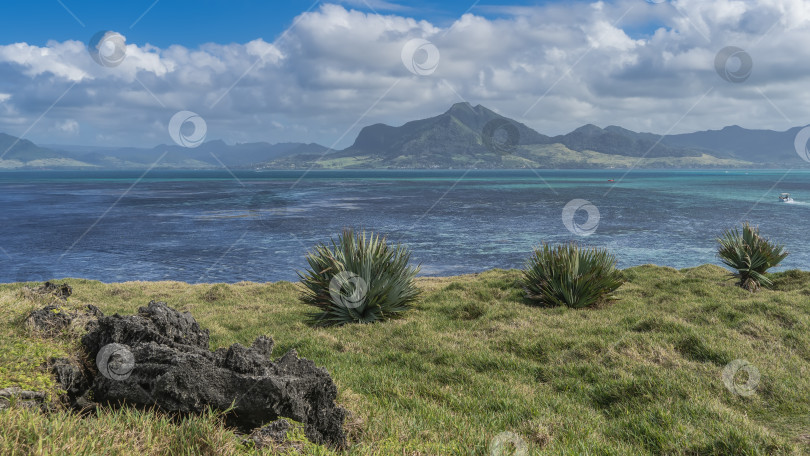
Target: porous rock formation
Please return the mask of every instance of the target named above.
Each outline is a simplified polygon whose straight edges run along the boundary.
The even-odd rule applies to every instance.
[[[64,301],[65,301],[71,296],[73,292],[73,288],[66,283],[60,284],[53,283],[48,281],[39,287],[31,291],[41,295],[45,295],[50,294]]]
[[[102,316],[86,324],[88,331],[82,338],[82,344],[90,360],[95,360],[98,372],[61,360],[52,363],[52,371],[68,393],[69,402],[76,407],[86,406],[92,393],[92,401],[116,405],[127,404],[146,408],[156,406],[165,411],[184,413],[200,413],[207,407],[219,410],[234,409],[226,415],[226,420],[244,432],[248,432],[280,417],[287,417],[304,423],[306,436],[313,442],[328,444],[339,448],[344,447],[346,438],[343,426],[346,410],[336,405],[337,388],[326,370],[318,367],[311,361],[299,358],[293,349],[274,362],[270,360],[273,344],[271,338],[260,336],[248,347],[237,344],[213,352],[209,350],[209,332],[200,327],[190,313],[181,313],[160,302],[152,301],[135,315]]]
[[[26,408],[39,408],[47,412],[50,408],[45,401],[46,395],[44,392],[24,390],[18,387],[9,387],[0,389],[0,410],[8,408],[13,404],[17,407]]]
[[[257,428],[250,434],[249,439],[254,442],[255,448],[260,449],[271,446],[273,444],[279,445],[284,443],[287,441],[286,436],[287,432],[292,426],[286,419],[280,419],[261,428]]]
[[[78,324],[85,323],[104,315],[98,308],[92,305],[87,305],[83,312],[72,311],[60,305],[55,305],[51,304],[41,309],[31,312],[25,320],[25,325],[34,330],[49,336],[54,336],[71,326],[75,321]]]

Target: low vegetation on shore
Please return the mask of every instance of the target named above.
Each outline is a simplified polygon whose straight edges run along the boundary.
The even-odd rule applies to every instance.
[[[98,306],[106,314],[131,313],[154,298],[193,314],[203,327],[211,329],[211,348],[248,343],[263,333],[274,337],[277,357],[292,348],[330,372],[339,389],[338,402],[353,413],[346,423],[350,445],[345,454],[490,455],[494,443],[509,440],[525,446],[529,454],[807,454],[810,446],[810,272],[790,271],[767,275],[773,284],[753,294],[736,285],[725,269],[709,265],[681,270],[647,265],[621,271],[626,282],[614,292],[617,300],[587,309],[531,306],[520,287],[522,272],[499,270],[448,278],[416,278],[421,296],[401,318],[373,324],[319,328],[308,322],[312,307],[300,301],[303,285],[288,283],[189,284],[174,282],[135,282],[107,284],[79,279],[66,279],[74,288],[68,307]],[[83,418],[65,410],[50,414],[13,407],[0,412],[0,454],[250,454],[256,452],[214,414],[175,420],[159,412],[106,409]],[[47,303],[21,283],[0,286],[0,386],[57,393],[53,379],[40,367],[50,356],[72,356],[79,351],[73,336],[45,339],[28,331],[22,323],[27,313]],[[299,425],[285,446],[262,450],[266,454],[344,454],[307,442]],[[732,371],[743,359],[747,368]]]

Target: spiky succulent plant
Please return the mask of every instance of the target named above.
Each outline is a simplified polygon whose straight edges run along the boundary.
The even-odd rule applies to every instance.
[[[523,283],[528,299],[538,304],[550,306],[566,306],[574,308],[590,307],[615,298],[612,294],[623,282],[622,274],[615,266],[616,261],[614,256],[606,250],[595,248],[583,248],[574,243],[554,246],[545,243],[534,251],[523,272]]]
[[[773,243],[761,236],[758,227],[753,227],[746,221],[740,229],[725,230],[723,234],[719,239],[718,255],[723,263],[737,272],[731,274],[738,279],[738,285],[747,290],[753,292],[759,290],[762,285],[771,286],[772,282],[766,275],[767,270],[778,265],[788,254],[783,245]]]
[[[384,237],[374,234],[347,229],[336,239],[331,239],[331,245],[319,244],[307,256],[308,270],[298,273],[305,290],[301,297],[302,301],[320,309],[309,315],[315,324],[323,326],[340,325],[352,322],[369,323],[396,317],[408,310],[420,293],[413,281],[420,267],[410,265],[410,251],[403,245],[389,245]]]

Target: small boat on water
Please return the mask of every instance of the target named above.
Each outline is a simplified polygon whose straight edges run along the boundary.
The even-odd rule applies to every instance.
[[[779,197],[779,200],[782,202],[789,203],[793,203],[794,201],[791,196],[790,193],[781,193]]]
[[[613,179],[608,179],[608,182],[615,182],[615,180]]]

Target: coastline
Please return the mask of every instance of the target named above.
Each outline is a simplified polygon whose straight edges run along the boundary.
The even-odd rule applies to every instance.
[[[805,305],[810,289],[810,271],[774,273],[774,289],[751,294],[735,286],[724,269],[710,264],[684,270],[648,265],[623,270],[628,281],[617,290],[618,301],[587,310],[528,306],[515,284],[519,270],[496,270],[456,277],[416,278],[423,295],[403,318],[381,323],[317,329],[305,323],[309,307],[297,301],[300,288],[291,282],[188,285],[180,282],[137,282],[115,283],[67,279],[74,292],[65,305],[74,310],[93,303],[106,314],[131,314],[151,300],[161,300],[177,310],[190,313],[210,332],[212,349],[250,341],[263,334],[275,340],[274,359],[291,350],[325,368],[338,384],[338,403],[353,413],[345,423],[352,455],[408,453],[435,454],[483,453],[490,440],[506,431],[520,437],[534,454],[580,451],[610,453],[623,449],[637,454],[648,453],[646,439],[630,433],[641,426],[655,433],[661,453],[684,451],[684,435],[690,436],[688,450],[802,453],[806,431],[791,424],[810,413],[810,378],[794,374],[810,368],[810,331],[810,309]],[[184,451],[201,452],[211,440],[235,454],[251,454],[234,432],[210,417],[191,417],[182,428],[155,411],[85,418],[66,412],[55,414],[0,410],[0,451],[31,448],[54,450],[67,439],[89,453],[112,448],[132,448],[148,434],[152,443],[140,447],[143,455],[157,455],[166,443],[181,438]],[[22,284],[0,285],[0,302],[6,310],[0,317],[0,385],[53,392],[54,383],[39,366],[51,356],[70,356],[76,348],[70,338],[47,340],[29,332],[20,323],[26,314],[49,300],[26,291]],[[723,371],[736,359],[745,359],[763,375],[752,396],[742,397],[723,385]],[[337,455],[345,453],[311,444],[296,423],[290,444],[305,454]],[[58,431],[48,434],[23,431],[59,422]],[[494,409],[501,418],[492,420]]]

